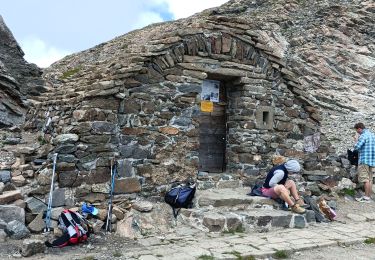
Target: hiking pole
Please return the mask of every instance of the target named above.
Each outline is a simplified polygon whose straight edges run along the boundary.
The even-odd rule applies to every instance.
[[[52,201],[54,185],[55,169],[56,171],[56,164],[58,153],[55,153],[53,156],[53,169],[51,183],[49,196],[48,200],[48,204],[45,221],[46,225],[44,232],[50,232],[51,224],[51,217]]]
[[[107,218],[106,222],[106,226],[105,228],[107,232],[111,232],[112,228],[112,208],[113,192],[114,188],[115,170],[115,164],[114,159],[115,158],[111,159],[111,179],[110,190],[108,206]]]

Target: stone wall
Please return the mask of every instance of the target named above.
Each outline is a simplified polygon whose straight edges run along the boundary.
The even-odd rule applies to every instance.
[[[60,74],[60,82],[53,91],[34,99],[34,109],[29,110],[27,128],[43,129],[49,116],[52,121],[42,139],[49,145],[49,157],[55,152],[59,153],[57,169],[60,187],[74,187],[76,194],[84,196],[91,192],[107,192],[110,175],[109,160],[114,157],[119,161],[119,178],[116,184],[116,191],[120,193],[143,192],[147,194],[160,191],[167,183],[196,176],[199,169],[200,96],[203,79],[220,80],[225,87],[227,127],[226,159],[226,172],[236,178],[251,182],[262,176],[271,165],[272,156],[278,154],[299,159],[316,166],[327,155],[328,146],[324,145],[324,135],[319,150],[311,154],[304,152],[304,137],[319,133],[319,111],[312,106],[306,94],[294,78],[294,73],[284,68],[283,62],[268,49],[254,33],[250,32],[239,35],[230,34],[226,31],[210,31],[203,33],[187,31],[183,36],[159,40],[168,43],[168,48],[164,45],[162,51],[133,58],[133,63],[125,65],[115,61],[100,71],[103,66],[79,68],[73,75],[63,79]],[[265,112],[268,119],[263,118]]]

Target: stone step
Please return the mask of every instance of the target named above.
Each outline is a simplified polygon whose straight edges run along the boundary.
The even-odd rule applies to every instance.
[[[260,207],[264,205],[272,206],[275,208],[279,208],[278,203],[271,199],[263,197],[257,196],[250,196],[246,194],[250,192],[250,187],[241,187],[237,188],[214,189],[204,190],[197,190],[196,194],[196,198],[195,207],[204,207],[208,206],[219,207],[235,207],[240,205],[245,206]]]
[[[282,206],[274,200],[268,198],[257,196],[250,196],[246,194],[250,192],[250,187],[241,187],[237,188],[214,189],[204,190],[197,190],[193,209],[181,209],[178,221],[203,231],[208,232],[251,232],[268,230],[272,228],[302,228],[306,227],[311,223],[315,223],[315,215],[313,211],[307,210],[305,214],[300,215],[294,213],[289,210],[281,210]]]
[[[275,228],[304,228],[315,222],[315,213],[307,209],[305,214],[296,214],[289,211],[281,210],[277,210],[270,208],[254,208],[246,210],[240,210],[234,211],[233,209],[227,210],[220,210],[220,208],[211,208],[208,207],[204,208],[181,209],[177,221],[203,231],[206,232],[229,232],[250,233],[256,231],[261,232],[265,232]]]

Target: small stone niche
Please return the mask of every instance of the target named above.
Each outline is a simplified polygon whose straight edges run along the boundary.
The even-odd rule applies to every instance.
[[[272,130],[273,128],[274,112],[273,107],[269,107],[263,106],[262,107],[258,107],[256,111],[256,127],[259,129],[263,129]]]

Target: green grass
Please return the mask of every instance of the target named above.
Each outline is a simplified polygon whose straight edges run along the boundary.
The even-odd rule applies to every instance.
[[[346,188],[342,190],[343,194],[348,195],[354,197],[355,195],[355,190],[354,189],[350,189]]]
[[[43,136],[38,136],[38,141],[40,145],[43,145],[47,143],[47,142],[44,138]]]
[[[365,244],[375,244],[375,237],[370,237],[366,239],[364,241]]]
[[[80,71],[81,68],[79,67],[72,69],[65,72],[63,74],[60,78],[61,79],[65,79],[75,74]]]
[[[232,252],[227,252],[224,254],[231,254],[235,256],[237,258],[235,259],[242,260],[255,260],[255,257],[251,256],[242,256],[240,252],[236,251],[230,251]]]
[[[229,234],[244,233],[245,231],[245,229],[241,226],[240,226],[235,229],[237,230],[226,231],[221,232],[224,234]]]
[[[114,257],[121,257],[122,255],[123,254],[119,251],[115,251],[113,254]]]
[[[205,260],[212,260],[215,258],[213,256],[207,255],[202,255],[198,257],[198,259]]]
[[[84,257],[79,259],[80,260],[93,260],[97,259],[93,256],[88,256]]]
[[[255,260],[255,257],[253,256],[246,256],[248,257],[244,257],[241,259],[246,260]]]
[[[274,258],[279,259],[285,259],[289,257],[286,251],[282,250],[278,250],[280,251],[276,251],[273,256]]]

